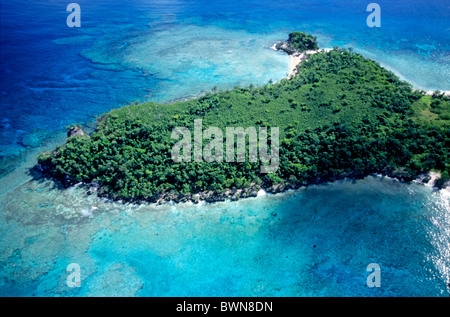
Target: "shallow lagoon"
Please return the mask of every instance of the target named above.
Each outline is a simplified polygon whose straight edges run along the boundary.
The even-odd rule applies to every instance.
[[[211,204],[126,205],[87,195],[81,186],[65,190],[55,189],[53,183],[30,181],[6,195],[2,201],[0,224],[2,242],[0,251],[2,295],[39,296],[265,296],[448,296],[448,289],[450,260],[448,252],[450,243],[449,220],[449,197],[443,192],[433,192],[431,188],[415,183],[407,185],[394,180],[371,177],[356,182],[342,181],[279,194]],[[366,267],[369,263],[378,263],[381,267],[381,288],[368,288]],[[81,268],[81,288],[68,288],[66,266],[77,262]]]

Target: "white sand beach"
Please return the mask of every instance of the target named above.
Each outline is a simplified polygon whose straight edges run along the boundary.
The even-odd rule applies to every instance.
[[[287,76],[288,79],[292,78],[297,72],[297,66],[303,61],[307,59],[309,55],[311,55],[315,54],[319,52],[327,52],[331,50],[332,49],[320,49],[318,50],[310,50],[300,53],[295,53],[291,55],[290,54],[289,70]],[[275,50],[276,51],[280,51],[276,48],[276,44],[271,45],[271,49]]]
[[[326,48],[326,49],[313,50],[309,50],[302,53],[297,53],[290,55],[289,73],[288,74],[287,78],[289,79],[297,73],[297,66],[303,61],[308,59],[308,56],[321,52],[325,52],[325,53],[331,50],[331,49]]]
[[[449,96],[450,98],[450,90],[446,90],[448,91],[441,91],[439,92],[444,93],[445,96]],[[426,95],[433,95],[435,91],[426,91]]]

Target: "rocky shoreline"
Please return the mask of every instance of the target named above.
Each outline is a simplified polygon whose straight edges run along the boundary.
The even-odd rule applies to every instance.
[[[57,178],[50,173],[52,167],[38,164],[34,167],[41,173],[42,177],[48,177],[55,181],[59,182],[64,188],[80,185],[84,187],[87,195],[91,195],[95,194],[100,197],[121,203],[135,203],[139,204],[152,203],[159,205],[170,203],[192,203],[197,204],[202,202],[211,203],[229,201],[236,201],[240,199],[246,198],[263,196],[267,194],[274,194],[286,192],[289,190],[297,190],[312,185],[318,185],[343,180],[356,180],[371,176],[388,177],[406,183],[415,182],[432,188],[436,190],[444,190],[450,198],[450,184],[445,184],[442,186],[436,186],[436,182],[440,177],[439,173],[431,171],[415,177],[414,176],[405,174],[401,171],[384,171],[380,173],[374,173],[366,175],[355,175],[349,174],[341,175],[333,179],[316,179],[298,184],[285,183],[272,185],[252,183],[249,188],[233,189],[227,189],[222,192],[206,191],[190,194],[167,192],[150,197],[142,198],[130,198],[114,197],[110,194],[103,191],[101,185],[97,183],[84,183],[86,182],[77,183],[66,175],[62,177]]]

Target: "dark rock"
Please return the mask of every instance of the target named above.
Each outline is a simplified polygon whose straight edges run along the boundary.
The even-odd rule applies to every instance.
[[[83,136],[85,135],[83,131],[80,127],[74,126],[75,127],[70,127],[67,132],[67,137],[69,138],[73,136]]]

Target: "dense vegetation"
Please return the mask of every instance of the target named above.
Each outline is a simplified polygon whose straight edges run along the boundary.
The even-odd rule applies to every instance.
[[[449,152],[450,142],[450,99],[439,93],[427,97],[423,92],[413,91],[411,86],[374,62],[351,51],[335,49],[327,53],[317,53],[299,66],[298,73],[292,79],[257,87],[252,86],[207,94],[197,99],[167,105],[152,103],[130,105],[110,112],[99,119],[96,131],[89,135],[74,135],[52,152],[42,154],[39,159],[39,167],[66,185],[82,182],[97,185],[99,194],[118,199],[155,201],[160,198],[178,200],[193,199],[197,193],[204,198],[214,200],[233,195],[254,194],[259,188],[274,191],[349,177],[360,178],[373,173],[381,173],[408,181],[431,169],[442,173],[441,185],[449,178],[450,166]],[[188,127],[192,132],[194,119],[203,119],[203,128],[214,126],[218,128],[260,126],[280,128],[280,166],[276,173],[260,174],[260,163],[195,162],[175,163],[171,158],[171,148],[178,140],[171,139],[171,133],[175,127]]]
[[[281,42],[277,43],[276,48],[284,51],[289,54],[292,54],[296,52],[303,52],[309,50],[318,50],[319,48],[316,37],[306,33],[298,31],[293,31],[295,32],[290,33],[287,42]]]

